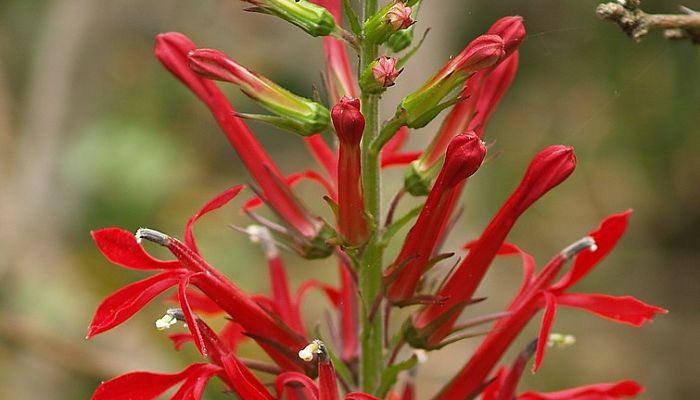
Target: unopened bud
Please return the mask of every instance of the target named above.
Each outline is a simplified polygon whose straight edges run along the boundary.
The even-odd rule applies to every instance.
[[[360,142],[364,130],[365,122],[364,117],[360,111],[360,100],[355,98],[344,96],[340,100],[332,109],[331,114],[332,121],[340,141],[342,142],[355,144]]]
[[[361,75],[360,82],[363,91],[373,94],[381,94],[386,88],[394,85],[396,79],[403,69],[399,70],[396,68],[397,62],[396,58],[381,56],[368,65]]]
[[[527,170],[514,195],[518,195],[517,212],[521,213],[551,189],[561,183],[574,171],[576,164],[576,159],[572,147],[560,145],[554,145],[541,150],[532,160]]]
[[[485,144],[477,135],[472,132],[457,135],[450,143],[447,149],[442,173],[445,185],[449,186],[453,186],[475,173],[483,162],[487,150]]]
[[[367,19],[364,26],[365,38],[368,42],[376,44],[384,43],[394,33],[401,30],[406,29],[413,25],[415,22],[411,17],[412,9],[404,4],[401,0],[388,4],[371,17]]]
[[[276,16],[289,22],[297,26],[306,32],[313,36],[325,36],[330,34],[337,29],[334,18],[327,9],[321,6],[317,5],[305,0],[243,0],[255,6],[247,11],[259,12]]]
[[[497,35],[481,35],[470,43],[465,49],[446,64],[420,88],[405,98],[401,103],[397,111],[397,115],[404,115],[406,124],[412,128],[420,128],[426,125],[450,103],[443,103],[446,97],[456,88],[461,86],[471,73],[492,66],[505,55],[503,39]]]
[[[219,80],[235,84],[248,96],[277,116],[267,115],[238,114],[240,116],[267,122],[284,129],[289,130],[304,136],[312,135],[326,129],[329,124],[328,110],[320,104],[311,100],[296,95],[281,87],[272,81],[245,68],[218,50],[208,49],[197,49],[189,53],[190,68],[196,72],[211,79]]]
[[[501,18],[492,25],[487,32],[487,34],[494,34],[499,36],[504,40],[506,57],[516,50],[524,40],[526,35],[526,30],[521,16],[508,16]]]

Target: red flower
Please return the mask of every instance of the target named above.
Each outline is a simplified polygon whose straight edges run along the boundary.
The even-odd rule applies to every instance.
[[[538,339],[533,373],[542,362],[547,340],[553,321],[557,303],[564,290],[584,276],[608,254],[615,246],[625,230],[630,211],[613,215],[603,221],[600,227],[556,256],[535,276],[531,257],[513,245],[507,245],[502,254],[520,254],[524,262],[524,273],[523,285],[508,308],[509,316],[499,320],[491,330],[469,361],[462,369],[454,380],[437,397],[444,400],[467,396],[476,392],[509,346],[530,320],[540,309],[545,308]],[[628,324],[635,322],[638,326],[652,318],[657,313],[667,313],[664,309],[646,304],[630,297],[618,298],[607,296],[605,302],[597,303],[591,311],[619,322]],[[553,282],[566,261],[576,254],[573,267],[557,284]]]
[[[450,313],[449,320],[440,323],[440,328],[429,336],[428,343],[433,347],[449,334],[455,321],[463,308],[471,299],[496,254],[518,218],[530,205],[564,180],[574,171],[575,159],[572,148],[563,146],[551,146],[544,149],[534,157],[521,182],[504,204],[471,248],[468,254],[442,288],[438,291],[437,295],[448,299],[444,305],[429,305],[414,320],[414,325],[418,330],[427,329],[440,315],[443,319],[446,311]]]
[[[460,195],[457,191],[459,184],[477,171],[486,154],[486,147],[477,136],[472,133],[458,135],[452,140],[448,148],[445,163],[426,201],[416,222],[409,232],[399,255],[389,268],[384,273],[384,277],[388,284],[386,295],[390,301],[395,302],[407,301],[413,296],[420,279],[427,267],[439,242],[440,232],[449,219],[450,205],[454,196]]]
[[[207,350],[189,303],[187,287],[191,283],[200,289],[219,306],[243,326],[249,336],[254,337],[276,362],[286,369],[299,370],[300,366],[290,349],[287,355],[278,348],[295,349],[303,344],[304,340],[276,321],[239,288],[200,257],[192,232],[193,224],[203,215],[224,205],[231,200],[243,189],[241,185],[224,192],[208,203],[188,221],[185,232],[185,244],[172,237],[150,230],[138,230],[138,238],[153,241],[168,248],[176,257],[178,261],[163,261],[155,259],[148,255],[132,233],[116,228],[108,228],[93,232],[93,236],[101,252],[113,263],[131,268],[149,270],[161,268],[164,272],[124,287],[106,298],[98,308],[88,330],[88,338],[117,326],[128,319],[155,297],[169,288],[178,285],[178,298],[189,328],[201,353],[207,355]]]

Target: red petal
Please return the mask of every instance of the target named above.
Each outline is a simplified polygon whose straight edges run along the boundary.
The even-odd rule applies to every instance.
[[[119,228],[106,228],[104,229],[92,231],[91,234],[100,252],[111,262],[124,267],[139,270],[149,270],[172,269],[181,267],[178,261],[165,261],[156,259],[150,256],[137,241],[133,233]]]
[[[417,159],[422,155],[422,151],[417,151],[413,152],[409,152],[389,154],[385,156],[382,156],[381,163],[381,168],[386,168],[392,166],[397,166],[406,165]]]
[[[184,273],[176,270],[164,272],[130,284],[109,295],[98,307],[88,330],[87,338],[88,338],[108,330],[124,322],[136,313],[155,297],[172,286],[176,285]]]
[[[338,400],[339,398],[338,392],[337,379],[332,363],[329,359],[319,361],[319,400]]]
[[[218,304],[217,304],[207,296],[199,291],[188,287],[187,295],[191,308],[199,314],[219,314],[224,312]],[[178,299],[177,294],[175,294],[166,298],[166,301],[177,303]]]
[[[295,307],[290,293],[288,280],[284,265],[281,259],[277,254],[268,259],[269,272],[270,276],[270,284],[272,295],[272,300],[274,304],[274,309],[278,312],[280,319],[295,331],[305,337],[305,331],[303,323],[301,319],[299,307]]]
[[[507,370],[503,367],[498,369],[492,382],[483,390],[481,400],[496,400],[501,385],[503,380],[507,375]]]
[[[309,399],[317,399],[319,394],[318,389],[313,381],[307,376],[298,372],[282,372],[275,380],[275,386],[278,398],[282,399],[283,397],[285,385],[286,386],[298,388],[299,387],[303,388],[306,394]]]
[[[194,274],[184,276],[180,281],[178,288],[178,297],[180,305],[186,320],[187,326],[191,333],[197,350],[204,356],[207,356],[207,350],[201,332],[193,314],[187,296],[187,287],[190,281],[190,277]]]
[[[235,386],[231,388],[242,398],[248,400],[274,400],[265,387],[234,355],[230,354],[222,357],[222,363],[227,375],[230,377],[229,382]]]
[[[535,361],[532,370],[533,375],[538,370],[542,362],[547,345],[548,338],[550,333],[556,312],[556,297],[552,294],[548,292],[544,292],[545,308],[543,315],[539,334],[538,336],[537,347],[535,355]]]
[[[501,246],[496,255],[504,256],[513,255],[518,255],[522,258],[523,276],[523,282],[516,297],[521,295],[528,286],[534,279],[534,277],[536,266],[533,256],[525,252],[517,246],[510,243],[504,242]],[[472,241],[464,245],[464,249],[469,249],[478,241]]]
[[[305,295],[312,289],[321,289],[327,297],[334,307],[338,308],[340,300],[340,292],[335,288],[328,284],[313,279],[303,282],[302,284],[298,289],[295,298],[295,302],[297,307],[301,307],[301,304]]]
[[[595,240],[597,248],[596,251],[585,251],[579,254],[576,258],[573,266],[568,273],[563,276],[561,280],[551,287],[551,291],[562,291],[572,286],[581,279],[606,256],[615,246],[627,228],[629,217],[632,211],[631,209],[624,212],[611,215],[603,220],[599,228],[589,234]]]
[[[337,155],[324,140],[320,134],[319,134],[304,138],[307,147],[318,163],[332,179],[332,181],[336,181],[337,167]]]
[[[402,126],[382,148],[382,159],[385,155],[387,156],[396,153],[401,149],[408,137],[409,132],[409,128],[406,126]]]
[[[168,338],[172,341],[176,351],[179,351],[184,345],[185,344],[191,341],[192,341],[192,335],[188,333],[174,333],[176,334],[172,334],[168,335]]]
[[[134,372],[125,374],[102,383],[95,391],[91,400],[147,400],[154,399],[161,394],[187,377],[209,377],[221,369],[211,364],[193,364],[181,372],[173,374],[166,374],[150,372]]]
[[[189,219],[186,225],[184,239],[186,245],[199,254],[199,252],[192,230],[194,223],[200,218],[206,214],[223,206],[236,197],[244,187],[242,184],[228,189],[217,196],[204,205],[200,210]]]
[[[598,294],[561,294],[557,296],[557,302],[562,305],[581,309],[614,321],[627,324],[638,327],[651,320],[657,313],[666,314],[668,311],[662,308],[647,304],[631,296],[620,296],[620,297]]]
[[[245,332],[242,326],[238,323],[232,321],[228,321],[221,330],[219,335],[222,341],[227,347],[231,352],[235,352],[239,343],[249,338],[243,333]]]
[[[556,392],[542,393],[528,392],[518,396],[518,400],[609,400],[633,397],[644,392],[644,388],[636,382],[629,380],[625,380],[615,383],[606,383],[589,385]]]
[[[322,185],[330,197],[334,199],[336,198],[335,189],[330,183],[315,171],[307,170],[298,173],[290,174],[286,179],[286,183],[290,188],[295,186],[304,179],[312,180]],[[252,210],[262,205],[263,201],[258,196],[254,196],[243,205],[243,210]]]
[[[344,400],[382,400],[376,397],[365,393],[356,392],[352,392],[345,395]]]
[[[170,400],[201,400],[203,396],[206,385],[213,375],[219,372],[222,369],[218,366],[210,365],[212,368],[208,371],[199,375],[193,375],[188,377],[177,392],[172,396]]]

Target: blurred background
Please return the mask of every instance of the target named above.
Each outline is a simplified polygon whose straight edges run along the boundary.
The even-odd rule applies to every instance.
[[[127,323],[88,342],[83,339],[93,312],[104,296],[145,274],[112,266],[94,249],[89,230],[118,225],[132,231],[144,225],[180,236],[186,220],[209,198],[233,184],[248,183],[248,176],[205,108],[152,57],[153,36],[163,31],[182,31],[202,46],[220,48],[241,62],[300,94],[310,96],[314,85],[321,88],[322,55],[319,41],[271,17],[243,12],[244,3],[231,0],[170,1],[0,0],[0,378],[0,399],[86,399],[101,381],[133,369],[174,372],[198,358],[191,347],[175,353],[164,333],[153,330],[153,321],[162,315],[167,304],[157,300]],[[508,1],[445,0],[426,3],[420,13],[417,32],[432,28],[424,45],[383,100],[387,117],[400,99],[501,15],[524,15],[529,35],[521,48],[521,66],[514,84],[485,131],[498,156],[471,179],[463,199],[465,211],[445,248],[452,249],[476,237],[519,180],[531,157],[543,146],[562,143],[575,146],[579,165],[574,175],[526,213],[508,239],[534,254],[540,263],[593,228],[606,215],[634,207],[631,227],[615,252],[577,288],[581,291],[631,295],[671,310],[640,329],[619,325],[574,310],[560,309],[553,331],[574,334],[579,341],[571,349],[550,351],[538,375],[527,374],[520,389],[553,390],[591,383],[635,379],[647,387],[646,399],[690,399],[700,393],[697,362],[700,357],[700,269],[700,156],[700,48],[684,42],[667,42],[654,33],[635,45],[615,25],[595,19],[595,1]],[[208,259],[252,293],[267,292],[266,268],[260,249],[226,226],[248,224],[238,211],[239,202],[203,219],[197,227],[199,242]],[[427,398],[463,364],[480,340],[473,338],[431,355],[418,374],[420,398]],[[261,141],[286,173],[315,167],[298,137],[252,123]],[[495,264],[479,293],[490,299],[466,313],[474,315],[503,308],[519,284],[520,270],[512,259]],[[310,276],[334,282],[336,269],[330,261],[304,261],[290,254],[285,256],[294,286]],[[327,215],[319,187],[303,183],[297,188],[312,209]],[[304,306],[309,326],[324,318],[324,300],[314,293]],[[413,133],[407,147],[420,150],[438,126],[434,124]],[[400,187],[402,176],[401,168],[385,172],[386,199]],[[642,5],[648,12],[676,12],[676,1],[646,1]],[[256,111],[257,107],[236,90],[229,96],[240,111]],[[515,345],[507,361],[537,334],[534,323]],[[206,398],[226,398],[220,385],[212,384]],[[257,357],[257,347],[246,343],[242,354]],[[406,200],[400,210],[409,210],[412,204]],[[700,10],[698,2],[683,4]]]

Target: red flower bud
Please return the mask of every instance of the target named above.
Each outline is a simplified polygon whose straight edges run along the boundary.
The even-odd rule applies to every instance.
[[[364,118],[360,111],[360,100],[356,98],[343,97],[338,104],[333,107],[331,113],[331,117],[337,134],[340,141],[352,144],[359,143],[363,134],[365,122]]]
[[[486,148],[484,144],[472,131],[455,137],[448,146],[445,163],[434,185],[416,222],[409,232],[399,255],[392,265],[384,273],[385,278],[388,282],[387,297],[394,302],[409,300],[413,295],[423,274],[428,266],[441,237],[441,233],[450,218],[454,196],[459,196],[461,189],[459,184],[474,173],[480,166],[486,154]]]
[[[369,234],[365,214],[364,200],[361,181],[361,158],[360,143],[364,129],[365,121],[360,111],[360,100],[347,97],[343,97],[331,110],[331,116],[339,141],[339,153],[337,174],[338,178],[338,224],[341,235],[352,245],[358,245],[365,241]]]
[[[523,18],[519,16],[508,16],[500,19],[491,26],[487,32],[487,34],[494,34],[499,36],[503,39],[505,46],[506,57],[516,50],[525,39],[526,31],[523,22]]]

